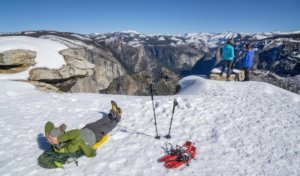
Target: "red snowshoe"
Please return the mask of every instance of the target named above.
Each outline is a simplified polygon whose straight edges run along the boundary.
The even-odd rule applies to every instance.
[[[190,150],[187,150],[179,156],[173,160],[168,160],[164,165],[165,167],[169,169],[176,168],[180,167],[181,165],[186,164],[188,166],[190,161],[195,158],[196,152],[196,148],[193,146],[192,145]]]
[[[165,162],[173,160],[180,156],[186,151],[190,150],[192,146],[192,142],[190,141],[186,141],[184,145],[182,146],[177,146],[176,149],[172,148],[172,146],[168,154],[162,157],[157,161],[161,162]]]

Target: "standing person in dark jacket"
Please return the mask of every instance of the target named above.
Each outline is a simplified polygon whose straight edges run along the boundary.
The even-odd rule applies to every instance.
[[[224,71],[225,71],[225,67],[227,67],[227,72],[226,81],[227,81],[231,80],[229,79],[231,74],[232,66],[234,58],[234,51],[233,42],[230,38],[230,40],[228,40],[226,45],[224,46],[222,51],[223,59],[223,63],[222,70],[220,74],[221,77]]]
[[[253,62],[254,52],[251,48],[250,44],[246,44],[245,49],[246,49],[244,61],[243,59],[243,66],[245,74],[245,78],[244,81],[250,81],[250,69],[252,68]]]

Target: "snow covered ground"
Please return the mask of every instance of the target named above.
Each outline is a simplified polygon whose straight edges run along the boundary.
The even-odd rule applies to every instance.
[[[177,176],[224,175],[228,176],[241,175],[278,175],[283,176],[300,175],[300,96],[266,83],[258,82],[231,82],[211,81],[195,76],[191,76],[179,81],[183,88],[181,92],[174,96],[164,96],[154,97],[157,117],[159,134],[166,135],[171,116],[173,101],[176,97],[180,107],[175,110],[171,140],[163,138],[159,140],[154,139],[155,133],[151,98],[144,96],[127,96],[94,94],[46,93],[35,90],[33,86],[25,83],[0,80],[0,175],[75,175],[128,176]],[[78,167],[73,163],[65,165],[64,169],[58,169],[48,170],[40,167],[37,163],[37,158],[48,146],[43,135],[44,125],[48,119],[58,125],[66,123],[69,129],[79,128],[102,117],[110,108],[110,100],[115,100],[123,110],[122,120],[110,135],[109,140],[98,150],[95,158],[80,157]],[[165,154],[163,149],[167,143],[182,144],[187,140],[191,140],[197,148],[196,160],[192,161],[190,166],[172,170],[165,169],[162,163],[158,163],[157,159]]]

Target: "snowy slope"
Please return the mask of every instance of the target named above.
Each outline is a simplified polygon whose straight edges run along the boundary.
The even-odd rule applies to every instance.
[[[19,49],[29,50],[33,51],[37,53],[35,59],[36,65],[35,65],[27,70],[17,74],[0,74],[0,79],[27,79],[29,75],[29,70],[33,68],[37,68],[46,67],[56,69],[57,69],[63,66],[62,65],[66,64],[64,59],[62,55],[59,54],[59,51],[66,49],[68,47],[58,42],[56,42],[49,40],[23,36],[10,36],[8,37],[0,37],[0,53],[4,52],[5,51]]]
[[[34,87],[26,83],[5,81],[0,81],[0,175],[82,175],[123,176],[170,176],[179,175],[183,176],[218,175],[300,175],[299,167],[300,159],[299,154],[300,108],[300,96],[265,83],[257,82],[225,82],[211,81],[195,76],[190,76],[181,80],[182,90],[178,95],[154,97],[155,101],[159,133],[164,136],[167,132],[174,98],[179,101],[179,108],[175,110],[172,132],[172,139],[168,140],[163,138],[159,140],[154,139],[155,131],[153,120],[152,102],[150,97],[91,94],[69,94],[45,93],[34,90]],[[61,123],[66,123],[69,129],[79,128],[102,117],[110,108],[110,102],[113,98],[123,110],[122,120],[116,129],[110,133],[110,138],[102,147],[97,150],[97,156],[93,158],[80,157],[78,167],[73,163],[66,165],[64,169],[47,170],[37,166],[37,158],[48,146],[43,135],[43,127],[47,120],[52,120],[57,126]],[[191,140],[197,148],[197,160],[193,160],[190,166],[182,169],[170,170],[165,169],[162,163],[158,163],[157,159],[164,155],[164,149],[165,143],[182,144],[187,140]]]

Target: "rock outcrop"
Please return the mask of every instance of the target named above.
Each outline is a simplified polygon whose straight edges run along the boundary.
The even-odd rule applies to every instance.
[[[11,50],[0,53],[0,74],[11,74],[21,72],[28,69],[31,66],[35,65],[36,63],[35,61],[36,53],[32,51],[19,49],[17,50]]]
[[[226,73],[227,69],[226,68],[224,72],[221,76],[221,68],[214,68],[211,72],[210,76],[209,74],[209,79],[214,80],[219,80],[226,81]],[[245,77],[244,72],[243,70],[233,69],[229,78],[231,82],[232,81],[243,81]]]
[[[30,75],[28,79],[31,81],[37,81],[45,83],[50,84],[56,87],[60,90],[65,92],[70,90],[76,83],[77,79],[81,78],[88,77],[94,74],[94,70],[95,66],[96,65],[92,64],[83,58],[75,54],[75,51],[71,49],[67,49],[63,51],[61,51],[62,56],[63,55],[67,65],[64,65],[59,69],[37,68],[30,70]]]
[[[38,90],[46,92],[55,92],[62,93],[62,92],[59,88],[54,86],[50,84],[45,83],[37,81],[27,81],[30,83],[35,86]]]
[[[61,91],[68,92],[92,92],[97,93],[101,90],[107,88],[114,79],[119,77],[126,73],[124,69],[117,62],[113,57],[113,56],[104,52],[97,51],[92,51],[82,48],[76,48],[72,49],[67,49],[60,52],[63,56],[67,64],[59,69],[38,68],[30,70],[30,75],[29,80],[33,81],[37,81],[45,83],[50,84],[56,87]]]

